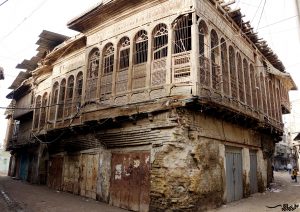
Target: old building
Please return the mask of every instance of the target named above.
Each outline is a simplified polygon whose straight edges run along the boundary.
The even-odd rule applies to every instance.
[[[163,211],[167,209],[182,211],[200,211],[243,198],[253,193],[264,190],[271,180],[271,166],[275,143],[279,141],[283,132],[282,115],[290,112],[288,91],[297,87],[276,55],[263,40],[258,38],[248,22],[243,22],[240,10],[231,10],[227,3],[210,0],[201,1],[195,0],[114,0],[101,3],[70,21],[68,27],[81,33],[72,38],[45,31],[40,36],[38,54],[30,60],[24,60],[18,67],[26,69],[22,77],[17,78],[12,87],[14,91],[7,96],[15,101],[15,109],[6,115],[9,120],[7,147],[11,152],[10,175],[32,182],[45,183],[52,188],[92,198],[135,211]]]

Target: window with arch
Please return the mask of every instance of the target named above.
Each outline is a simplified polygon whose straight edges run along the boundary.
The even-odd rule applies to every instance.
[[[57,82],[55,82],[52,88],[52,92],[51,101],[50,110],[49,119],[50,121],[54,121],[56,118],[56,110],[58,102],[59,85],[59,83]]]
[[[266,115],[268,112],[267,104],[266,95],[265,84],[265,80],[263,74],[264,73],[260,73],[260,78],[261,88],[262,104],[263,110]]]
[[[220,85],[221,81],[220,76],[221,76],[220,72],[219,59],[219,43],[218,36],[215,30],[212,30],[211,33],[211,41],[210,45],[211,49],[210,50],[211,54],[211,58],[212,82],[212,87],[215,89],[220,90]]]
[[[100,57],[100,53],[98,48],[94,48],[90,53],[89,55],[88,64],[87,74],[86,85],[86,99],[89,100],[95,99],[97,96],[98,79],[99,71],[99,67],[100,61],[99,63]]]
[[[34,119],[34,123],[33,127],[34,129],[38,129],[39,125],[40,114],[41,110],[41,96],[39,95],[36,99],[35,106]]]
[[[228,59],[227,46],[226,42],[224,38],[222,38],[221,41],[221,54],[222,72],[223,90],[224,94],[226,95],[230,95],[229,75],[228,66]]]
[[[71,116],[72,112],[72,107],[74,91],[74,86],[75,80],[73,75],[72,75],[68,77],[67,86],[66,94],[65,107],[65,117],[67,117]]]
[[[137,89],[144,88],[146,85],[146,63],[148,59],[148,35],[146,31],[144,30],[140,30],[136,35],[134,39],[134,59],[133,63],[134,63],[132,75],[132,89]]]
[[[59,95],[58,106],[57,115],[57,119],[61,119],[63,118],[64,104],[66,89],[66,81],[67,80],[63,79],[60,84]]]
[[[279,87],[276,87],[276,92],[277,106],[278,120],[280,122],[282,122],[282,113],[280,100],[281,98],[280,94],[280,90]]]
[[[135,37],[134,54],[134,64],[139,64],[146,63],[148,58],[148,35],[146,31],[144,30],[142,30],[138,32]]]
[[[209,61],[207,58],[207,49],[208,43],[207,45],[208,34],[208,30],[207,26],[203,20],[201,21],[200,21],[198,26],[199,42],[199,54],[200,72],[200,81],[201,85],[206,86],[210,86],[210,80],[211,82],[210,75],[210,68]]]
[[[236,66],[235,51],[233,47],[231,46],[229,46],[229,61],[230,73],[231,89],[231,94],[232,98],[237,100],[238,96],[237,89],[237,79]]]
[[[42,129],[45,127],[46,123],[46,116],[47,110],[48,98],[48,94],[47,92],[45,93],[44,94],[42,98],[42,104],[41,111],[40,120],[40,124],[39,128]]]
[[[273,92],[273,88],[272,79],[273,78],[269,77],[268,84],[269,88],[268,86],[269,92],[269,111],[270,109],[269,116],[272,116],[270,117],[275,118],[274,111],[275,113],[274,103]]]
[[[112,43],[107,43],[109,44],[106,44],[103,50],[103,63],[101,76],[100,93],[101,99],[103,100],[107,98],[111,95],[112,91],[112,75],[114,68],[114,48]]]
[[[245,87],[246,101],[247,105],[252,106],[252,105],[251,84],[250,86],[251,81],[249,73],[248,61],[245,58],[243,61],[244,77]]]
[[[237,65],[238,81],[239,96],[239,100],[244,103],[245,102],[245,98],[244,94],[245,96],[244,87],[244,77],[242,63],[242,59],[240,54],[238,52],[237,54]]]
[[[76,113],[79,109],[81,106],[81,102],[83,86],[83,73],[81,71],[77,74],[76,79],[76,81],[74,95],[73,114],[74,113]]]
[[[268,116],[272,116],[272,114],[270,113],[272,113],[271,109],[272,110],[271,106],[270,93],[271,91],[268,89],[270,88],[269,83],[269,77],[267,73],[265,76],[265,83],[266,97],[266,101],[268,113],[267,112]]]
[[[118,46],[118,55],[119,59],[118,64],[118,68],[116,76],[116,91],[117,95],[119,93],[125,92],[127,91],[128,79],[129,64],[130,56],[130,40],[128,37],[124,37],[120,39]]]
[[[192,14],[186,14],[184,15],[183,15],[177,19],[175,21],[173,25],[174,29],[174,47],[173,49],[175,54],[183,52],[189,51],[192,49],[191,36],[192,16]]]
[[[259,86],[257,86],[254,67],[251,63],[250,65],[250,72],[251,88],[252,98],[253,106],[257,111],[259,107],[258,104],[258,95],[257,93]]]
[[[161,85],[165,83],[166,81],[166,58],[168,54],[168,32],[167,25],[165,24],[159,24],[154,28],[153,33],[153,52],[152,50],[153,57],[151,73],[151,85],[154,86]]]

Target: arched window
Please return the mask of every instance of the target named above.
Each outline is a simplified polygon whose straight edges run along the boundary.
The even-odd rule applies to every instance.
[[[97,96],[98,78],[99,69],[99,65],[100,53],[98,48],[94,48],[90,53],[89,55],[88,64],[87,76],[86,89],[86,99],[89,100],[95,99]]]
[[[75,91],[74,96],[73,113],[75,114],[77,112],[81,105],[81,101],[83,85],[83,73],[81,72],[79,72],[76,77]]]
[[[281,98],[280,94],[280,90],[277,86],[276,91],[277,106],[278,120],[280,122],[282,122],[282,113],[280,100]]]
[[[47,106],[48,102],[47,101],[48,97],[48,93],[44,93],[43,97],[42,98],[41,116],[40,119],[40,129],[44,128],[46,123],[46,118]]]
[[[118,47],[119,65],[116,77],[116,91],[117,95],[119,93],[126,92],[128,89],[127,84],[128,86],[128,73],[129,69],[130,51],[130,39],[127,37],[123,37],[119,42]]]
[[[208,40],[207,42],[208,36],[208,31],[207,26],[204,21],[200,21],[198,28],[199,40],[199,53],[200,73],[200,82],[202,86],[210,86],[211,82],[210,66],[209,61],[207,58],[207,52]]]
[[[63,117],[64,102],[65,98],[66,88],[66,80],[64,79],[61,81],[59,95],[58,108],[57,115],[57,119],[62,119]]]
[[[187,14],[182,16],[177,19],[176,20],[174,24],[174,33],[175,37],[174,42],[174,52],[175,54],[183,52],[189,51],[192,49],[191,38],[191,32],[192,20],[192,16],[191,14]]]
[[[237,78],[236,67],[235,52],[233,47],[231,46],[229,46],[229,63],[230,71],[231,87],[231,94],[232,98],[237,100],[238,96],[237,91]]]
[[[222,38],[221,41],[221,53],[222,71],[223,89],[224,94],[229,96],[230,94],[230,93],[229,86],[230,88],[229,81],[229,77],[228,64],[228,60],[227,45],[225,41],[226,40]]]
[[[272,111],[270,110],[272,110],[271,106],[270,93],[271,91],[268,89],[270,88],[269,83],[269,77],[267,74],[265,77],[265,83],[266,97],[266,101],[268,113],[267,112],[268,116],[269,116],[273,115],[271,113]]]
[[[244,77],[245,87],[246,101],[247,105],[252,106],[252,102],[251,98],[252,100],[251,89],[251,84],[250,86],[251,81],[249,73],[249,69],[247,60],[245,58],[243,61]]]
[[[272,116],[270,117],[275,118],[275,114],[273,113],[275,113],[274,100],[273,95],[273,91],[272,78],[269,78],[268,83],[269,81],[268,86],[269,84],[269,106],[270,104],[269,109],[270,109],[269,116]]]
[[[36,99],[35,105],[34,120],[34,127],[33,127],[34,129],[38,129],[39,125],[40,112],[41,106],[41,96],[39,95]]]
[[[245,98],[244,94],[245,96],[244,87],[244,77],[242,65],[242,59],[240,54],[238,52],[237,54],[237,65],[238,81],[239,96],[239,100],[244,103],[245,102]]]
[[[111,96],[112,90],[112,75],[114,68],[114,48],[112,43],[107,43],[109,44],[106,44],[103,50],[103,64],[102,68],[101,79],[100,92],[101,100],[104,100]]]
[[[132,76],[132,89],[136,89],[143,88],[146,86],[146,78],[147,68],[146,63],[148,59],[148,35],[146,31],[144,30],[140,30],[136,35],[134,39],[134,64]]]
[[[256,82],[255,73],[255,72],[254,68],[252,64],[250,64],[250,72],[251,88],[252,96],[253,106],[257,111],[259,107],[258,104],[258,96],[257,92],[259,87]]]
[[[212,30],[211,33],[211,44],[210,42],[211,50],[210,48],[211,53],[211,57],[212,81],[212,87],[215,89],[220,90],[220,82],[221,82],[220,78],[221,74],[220,76],[219,56],[219,43],[218,36],[215,30]]]
[[[139,64],[146,63],[148,58],[148,35],[146,31],[144,30],[140,30],[135,37],[135,44],[134,53],[135,51],[134,60],[134,64]]]
[[[260,79],[261,89],[262,101],[263,105],[262,103],[264,113],[267,115],[268,109],[267,109],[266,94],[265,85],[265,81],[264,77],[262,73],[260,73]]]
[[[152,86],[161,85],[165,83],[166,81],[166,58],[168,54],[168,30],[166,25],[164,24],[159,24],[154,28],[153,33],[153,59],[152,63],[151,84]]]
[[[54,121],[56,117],[55,118],[56,114],[56,110],[58,102],[58,97],[59,87],[59,83],[57,82],[55,82],[52,88],[52,92],[51,103],[50,112],[49,119],[50,121]]]
[[[69,76],[67,84],[67,88],[65,104],[65,117],[67,117],[71,116],[72,112],[72,107],[73,109],[72,102],[73,104],[74,82],[75,84],[74,76],[72,75],[70,76]]]

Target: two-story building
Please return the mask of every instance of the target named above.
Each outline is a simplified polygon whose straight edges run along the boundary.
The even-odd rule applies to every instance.
[[[10,126],[6,145],[13,155],[10,165],[10,174],[32,182],[45,183],[52,188],[100,200],[122,208],[138,211],[163,211],[167,209],[182,211],[196,211],[219,206],[224,203],[238,200],[265,189],[272,179],[271,166],[275,143],[279,141],[283,132],[282,115],[290,112],[288,91],[297,87],[276,55],[263,40],[258,38],[249,22],[243,22],[240,10],[232,10],[226,2],[211,0],[130,0],[114,0],[100,3],[69,22],[68,27],[79,32],[77,36],[70,38],[45,31],[40,35],[38,55],[30,60],[22,62],[18,67],[26,69],[27,80],[15,82],[14,91],[8,96],[15,101],[15,110],[7,117],[19,130],[16,138]]]

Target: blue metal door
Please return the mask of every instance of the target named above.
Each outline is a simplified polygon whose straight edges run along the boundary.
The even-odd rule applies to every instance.
[[[241,149],[231,148],[226,148],[226,178],[227,198],[227,202],[230,202],[242,199],[243,195],[242,166],[242,153]]]
[[[25,153],[24,152],[21,156],[20,171],[20,176],[21,180],[27,180],[28,171],[28,167],[29,159],[27,154]]]

